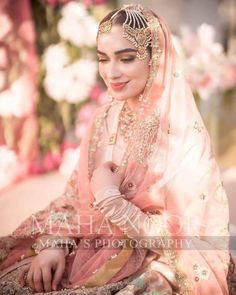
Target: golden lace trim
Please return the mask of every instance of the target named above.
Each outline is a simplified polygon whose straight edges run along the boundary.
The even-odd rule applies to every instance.
[[[174,273],[179,288],[178,293],[180,295],[189,295],[191,290],[193,290],[193,286],[192,283],[185,273],[181,270],[179,260],[179,259],[175,250],[169,248],[168,240],[170,237],[167,231],[166,230],[163,234],[163,239],[166,246],[163,248],[163,252],[169,263],[169,265]]]
[[[107,116],[109,110],[111,106],[111,104],[110,104],[105,107],[105,108],[95,119],[95,121],[92,128],[90,140],[89,144],[88,157],[88,169],[89,175],[91,178],[94,168],[94,159],[96,151],[100,144],[100,140],[104,127],[104,121]]]
[[[127,262],[131,256],[133,252],[132,248],[128,246],[125,246],[118,255],[116,255],[109,260],[100,268],[96,271],[94,273],[85,283],[84,286],[88,288],[95,287],[100,287],[106,284],[114,277],[116,273],[118,273]]]

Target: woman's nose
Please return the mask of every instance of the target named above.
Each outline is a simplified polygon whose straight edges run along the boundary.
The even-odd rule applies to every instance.
[[[115,79],[120,77],[121,75],[121,71],[120,71],[118,66],[114,63],[111,62],[108,66],[107,72],[107,76],[109,80]]]

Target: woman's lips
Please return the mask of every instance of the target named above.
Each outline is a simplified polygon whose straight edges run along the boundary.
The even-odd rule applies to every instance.
[[[115,91],[120,91],[125,87],[128,82],[118,82],[120,83],[116,82],[118,83],[110,83],[111,88]]]

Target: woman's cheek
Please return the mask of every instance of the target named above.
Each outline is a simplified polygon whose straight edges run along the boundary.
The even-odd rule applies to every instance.
[[[105,83],[105,73],[104,69],[102,65],[99,65],[98,72],[99,70],[99,74],[104,81]]]

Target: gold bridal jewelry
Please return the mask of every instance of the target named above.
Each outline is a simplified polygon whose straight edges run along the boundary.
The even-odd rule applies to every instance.
[[[133,111],[130,108],[127,102],[125,102],[125,103],[119,117],[119,131],[125,143],[126,142],[131,138],[135,131],[137,126],[137,114]]]
[[[136,129],[137,125],[137,115],[134,111],[133,112],[126,101],[121,111],[119,116],[118,129],[116,133],[112,133],[109,137],[108,143],[109,145],[113,145],[116,143],[118,131],[126,144],[128,141],[133,135]]]
[[[147,57],[148,53],[147,49],[151,42],[151,30],[149,26],[148,22],[143,13],[143,7],[140,5],[126,5],[119,10],[108,20],[102,23],[99,27],[98,34],[102,34],[110,32],[112,25],[112,21],[115,17],[120,11],[124,11],[126,15],[125,21],[123,25],[123,36],[133,44],[137,49],[137,56],[139,59],[143,59]]]

